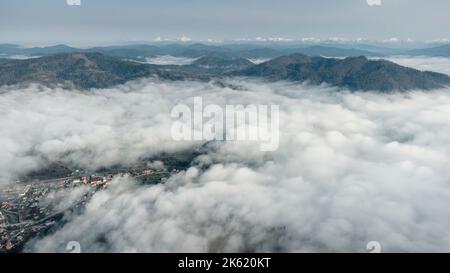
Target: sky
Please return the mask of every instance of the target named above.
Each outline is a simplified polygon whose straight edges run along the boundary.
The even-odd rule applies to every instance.
[[[152,0],[81,0],[81,5],[68,5],[67,1],[76,2],[80,0],[0,0],[0,42],[47,44],[63,43],[74,44],[94,44],[136,41],[153,41],[159,37],[163,39],[174,39],[185,37],[194,40],[220,40],[253,39],[257,37],[279,37],[297,39],[309,37],[322,38],[340,37],[350,39],[364,38],[374,40],[385,40],[394,37],[404,40],[431,40],[450,38],[449,30],[450,20],[448,13],[450,9],[450,1],[446,0],[304,0]]]

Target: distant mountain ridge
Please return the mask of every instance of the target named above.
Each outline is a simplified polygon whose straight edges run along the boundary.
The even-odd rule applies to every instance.
[[[75,87],[84,89],[95,88],[105,88],[124,83],[136,79],[153,76],[169,80],[180,80],[189,79],[190,75],[181,71],[172,71],[169,69],[157,69],[157,66],[125,61],[99,53],[90,53],[80,52],[78,53],[58,54],[35,59],[21,60],[12,60],[0,63],[0,85],[9,85],[29,83],[39,83],[50,86],[69,83]],[[195,76],[195,80],[201,78],[200,76]]]
[[[12,55],[20,55],[39,56],[50,55],[62,53],[68,53],[73,52],[80,51],[80,49],[75,48],[65,45],[59,45],[44,47],[37,47],[27,48],[21,47],[17,45],[11,44],[2,44],[0,47],[0,53]]]
[[[296,53],[300,53],[310,56],[343,57],[354,57],[358,56],[379,57],[394,55],[419,56],[417,55],[450,57],[450,44],[427,48],[413,49],[405,49],[384,47],[365,44],[333,44],[329,43],[321,44],[299,45],[265,44],[261,45],[255,44],[226,44],[214,45],[198,43],[186,44],[142,44],[111,46],[95,47],[83,49],[69,46],[63,44],[59,45],[44,47],[35,47],[27,48],[12,44],[0,44],[0,59],[2,54],[9,55],[22,55],[31,57],[52,55],[63,53],[86,52],[96,52],[120,58],[141,61],[148,57],[153,57],[167,55],[177,57],[198,58],[210,55],[221,56],[225,58],[234,58],[261,59],[274,58]]]
[[[304,82],[316,85],[324,83],[354,90],[375,90],[382,91],[422,89],[427,90],[441,88],[450,85],[450,77],[443,74],[432,72],[423,72],[415,69],[404,67],[388,61],[382,60],[370,60],[365,57],[350,57],[343,59],[338,59],[315,57],[311,57],[301,54],[292,54],[294,55],[285,56],[266,62],[243,71],[235,72],[236,75],[252,77],[260,77],[275,81],[280,80],[286,80]]]
[[[293,53],[299,53],[310,56],[314,56],[337,57],[347,57],[366,56],[373,57],[380,56],[384,56],[381,54],[369,51],[352,48],[340,48],[328,46],[318,45],[308,47],[304,48],[301,48],[290,50]]]
[[[242,70],[250,67],[254,65],[252,62],[247,59],[243,58],[224,58],[220,56],[209,55],[209,56],[202,57],[193,62],[190,66],[191,67],[203,69],[212,70],[219,72],[226,72],[231,71]]]
[[[15,55],[24,55],[32,57],[37,56],[44,56],[62,53],[87,52],[96,52],[125,59],[142,60],[148,57],[167,55],[178,57],[198,58],[211,55],[220,56],[224,58],[245,58],[249,59],[256,58],[273,58],[294,53],[302,53],[306,55],[315,56],[343,57],[364,55],[367,56],[382,56],[382,54],[376,53],[370,51],[351,48],[339,48],[328,45],[326,46],[316,45],[305,47],[270,47],[254,45],[208,45],[197,43],[184,45],[176,44],[169,44],[157,46],[155,45],[134,45],[114,46],[96,47],[84,49],[75,48],[64,45],[60,45],[45,47],[24,48],[19,46],[10,44],[0,45],[0,54]]]
[[[63,84],[82,89],[99,88],[106,88],[140,78],[153,77],[166,80],[187,80],[208,81],[232,76],[249,77],[256,77],[274,81],[283,80],[301,82],[317,85],[325,83],[334,86],[356,90],[375,90],[385,92],[419,89],[427,90],[445,87],[450,85],[450,77],[446,75],[432,72],[424,72],[398,65],[388,61],[380,60],[369,60],[365,57],[351,57],[343,59],[312,57],[298,53],[284,56],[256,65],[244,58],[222,58],[218,56],[207,56],[199,59],[189,65],[180,66],[168,65],[153,65],[127,61],[99,53],[83,52],[66,53],[25,60],[6,60],[0,61],[0,86],[7,85],[38,83],[50,86]]]
[[[443,45],[435,47],[422,49],[411,50],[407,52],[407,55],[418,56],[423,56],[442,57],[450,57],[450,44],[446,44],[448,45]]]

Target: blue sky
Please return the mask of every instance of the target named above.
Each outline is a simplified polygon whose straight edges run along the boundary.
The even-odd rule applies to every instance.
[[[298,39],[304,37],[315,37],[319,38],[340,37],[351,39],[362,38],[380,40],[396,37],[401,39],[430,40],[450,37],[450,17],[447,13],[450,9],[450,0],[382,0],[382,6],[369,6],[365,0],[163,0],[82,0],[82,6],[68,6],[65,0],[0,0],[0,42],[39,43],[99,44],[132,41],[151,41],[158,37],[173,39],[185,35],[195,40],[212,39],[216,40],[264,37],[282,37]]]

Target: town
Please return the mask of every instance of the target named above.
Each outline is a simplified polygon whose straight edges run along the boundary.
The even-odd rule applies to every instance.
[[[0,191],[0,253],[8,253],[23,252],[27,242],[34,238],[38,238],[52,232],[64,223],[63,218],[64,214],[69,211],[75,212],[82,209],[95,193],[106,189],[112,182],[115,177],[128,175],[145,184],[150,184],[163,183],[171,175],[180,171],[174,168],[168,171],[163,167],[156,167],[140,166],[134,168],[111,170],[106,172],[89,174],[81,170],[76,170],[71,173],[69,177],[51,179],[16,183],[9,187]],[[52,194],[66,190],[73,190],[81,187],[87,188],[71,207],[61,210],[58,206],[58,202],[52,202]]]

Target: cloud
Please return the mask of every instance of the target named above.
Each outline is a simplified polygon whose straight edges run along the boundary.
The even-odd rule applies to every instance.
[[[268,61],[272,59],[269,58],[257,58],[253,59],[250,59],[248,60],[255,64],[260,64]]]
[[[172,141],[170,130],[172,120],[169,115],[172,103],[181,91],[175,91],[176,87],[162,84],[134,82],[114,89],[96,90],[85,92],[73,90],[51,89],[38,86],[31,86],[20,91],[13,88],[4,88],[0,90],[0,145],[0,185],[16,180],[20,176],[30,171],[42,168],[48,159],[60,161],[69,165],[90,169],[119,164],[132,164],[141,157],[154,155],[162,151],[177,151],[193,146],[193,143]],[[189,87],[185,85],[179,89]]]
[[[410,67],[415,68],[419,70],[426,71],[432,71],[446,74],[450,76],[450,58],[440,57],[406,57],[398,56],[396,57],[391,57],[387,59],[391,61],[401,65]]]
[[[29,166],[40,166],[39,155],[79,164],[87,167],[132,162],[141,156],[162,151],[193,147],[193,143],[176,143],[170,140],[170,108],[177,103],[190,104],[193,96],[202,96],[205,104],[280,104],[281,128],[280,150],[268,153],[261,152],[257,143],[209,143],[205,154],[197,158],[190,169],[172,176],[164,185],[142,186],[128,177],[117,177],[109,189],[96,194],[79,215],[67,215],[68,223],[54,233],[28,244],[27,249],[39,252],[62,252],[69,241],[79,241],[85,252],[314,252],[365,252],[367,242],[379,241],[384,251],[426,252],[450,251],[450,220],[447,216],[450,203],[450,141],[448,137],[450,133],[450,90],[418,91],[388,95],[369,92],[339,92],[330,86],[310,87],[288,83],[270,83],[248,80],[231,79],[228,83],[243,87],[237,90],[206,83],[185,82],[181,83],[155,82],[150,80],[131,83],[112,89],[83,92],[33,87],[23,90],[4,90],[0,97],[1,144],[0,149],[0,173],[12,175]]]
[[[52,191],[44,197],[39,202],[40,205],[45,207],[46,206],[53,207],[54,212],[59,212],[64,211],[73,207],[83,196],[87,194],[89,190],[89,186],[84,185],[70,190],[66,189]]]
[[[183,42],[191,42],[192,40],[193,39],[185,35],[184,35],[182,36],[179,38],[178,37],[178,41]]]
[[[5,57],[6,59],[23,60],[38,58],[40,58],[40,56],[35,56],[19,55],[6,55]],[[0,56],[1,57],[4,57],[2,56],[1,55],[0,53]]]
[[[146,63],[160,65],[188,65],[193,63],[196,59],[194,58],[174,57],[175,56],[165,55],[163,56],[159,56],[151,58],[146,58]]]

